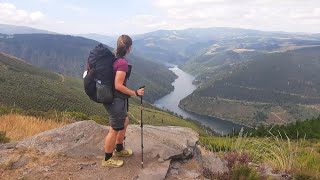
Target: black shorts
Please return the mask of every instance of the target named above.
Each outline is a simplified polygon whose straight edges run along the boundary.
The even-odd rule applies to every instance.
[[[115,98],[114,98],[112,104],[104,104],[104,106],[107,111],[109,115],[110,124],[111,126],[114,130],[119,131],[124,129],[125,120],[127,116],[127,99]]]

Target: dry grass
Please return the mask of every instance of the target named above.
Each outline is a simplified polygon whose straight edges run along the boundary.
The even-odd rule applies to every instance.
[[[61,127],[67,124],[67,122],[57,122],[52,120],[27,116],[20,115],[14,114],[10,114],[6,115],[0,116],[0,130],[6,132],[6,136],[9,137],[11,142],[20,140],[24,138],[32,136],[41,132],[56,128]]]

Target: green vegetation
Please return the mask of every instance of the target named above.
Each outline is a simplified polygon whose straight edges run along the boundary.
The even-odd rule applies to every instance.
[[[247,132],[250,136],[255,137],[266,137],[271,135],[269,134],[280,134],[281,137],[288,137],[291,139],[299,138],[310,139],[320,139],[320,115],[318,118],[310,119],[311,120],[299,121],[295,122],[284,125],[272,125],[267,127],[263,126],[261,126],[254,130],[251,130]]]
[[[255,169],[250,167],[251,166],[238,164],[234,167],[232,177],[231,179],[234,180],[244,179],[249,180],[260,180],[261,178]]]
[[[98,104],[91,101],[84,92],[82,82],[80,79],[64,76],[37,68],[4,54],[0,54],[0,79],[1,83],[0,90],[1,94],[0,99],[1,104],[7,106],[16,106],[26,110],[49,111],[49,110],[56,111],[82,112],[89,115],[106,115],[104,108]]]
[[[11,140],[7,137],[6,136],[6,132],[2,131],[0,131],[0,144],[5,143],[7,143]]]
[[[194,130],[200,134],[202,136],[208,136],[213,134],[215,133],[211,130],[203,126],[202,126],[198,123],[189,119],[184,119],[181,117],[176,116],[169,112],[165,112],[158,109],[152,108],[144,108],[143,122],[146,124],[150,125],[159,126],[173,126],[188,127]],[[129,117],[132,121],[130,122],[137,124],[141,123],[140,122],[140,107],[138,106],[132,106],[131,105],[129,113],[130,111]]]
[[[86,66],[87,58],[90,51],[99,43],[96,41],[80,37],[52,34],[19,34],[11,36],[4,35],[0,37],[0,51],[10,54],[22,59],[31,64],[40,67],[56,72],[60,74],[69,75],[75,77],[81,77]],[[132,76],[128,82],[128,86],[134,89],[136,89],[144,85],[147,87],[145,101],[153,102],[173,90],[173,86],[171,84],[176,77],[174,73],[168,70],[164,65],[150,61],[142,57],[137,56],[133,54],[130,54],[127,59],[129,63],[133,65]],[[52,73],[53,78],[58,79],[62,77]],[[11,70],[15,70],[13,66]],[[70,81],[64,83],[69,83]]]
[[[301,49],[284,52],[268,53],[260,53],[250,57],[245,61],[230,63],[229,61],[231,57],[226,56],[220,60],[226,64],[209,69],[203,71],[197,79],[200,83],[200,87],[187,97],[180,102],[180,106],[187,110],[201,114],[219,117],[226,119],[230,119],[251,126],[261,125],[276,123],[281,124],[317,117],[320,113],[320,108],[316,107],[320,105],[320,83],[320,76],[318,72],[320,68],[320,47],[310,47]],[[200,60],[194,62],[203,63]],[[208,64],[203,67],[211,67]],[[198,68],[202,68],[199,66],[192,66]]]
[[[156,100],[168,94],[173,90],[173,86],[170,84],[178,77],[174,73],[162,65],[153,62],[146,59],[142,57],[137,56],[133,54],[129,54],[128,58],[128,62],[133,65],[132,73],[129,81],[127,86],[133,89],[139,89],[142,85],[146,86],[144,100],[152,103]]]
[[[319,142],[315,143],[309,140],[299,140],[295,142],[289,139],[283,140],[278,138],[274,136],[273,138],[260,138],[238,137],[229,138],[227,137],[208,137],[200,139],[201,143],[208,149],[217,152],[228,159],[229,153],[235,153],[239,156],[244,156],[241,154],[247,154],[251,160],[249,162],[257,164],[265,164],[268,166],[272,167],[275,172],[285,172],[291,174],[295,176],[309,176],[315,179],[320,178],[320,168],[319,164],[320,160],[320,153],[313,150],[320,145]]]
[[[261,102],[277,104],[299,103],[306,104],[308,103],[313,104],[320,103],[319,92],[311,89],[319,89],[320,87],[318,83],[320,81],[320,77],[317,72],[320,68],[320,47],[316,48],[310,48],[293,51],[278,53],[264,54],[256,57],[244,67],[240,67],[229,76],[215,82],[209,86],[199,89],[196,94],[209,97],[219,97],[229,99],[257,102]]]
[[[65,76],[37,68],[23,62],[8,55],[0,53],[0,82],[1,80],[0,92],[3,92],[0,97],[0,101],[2,106],[0,109],[0,114],[17,113],[57,120],[69,119],[78,120],[86,120],[91,119],[96,121],[101,124],[108,125],[108,116],[103,106],[90,100],[84,92],[82,81],[79,79],[72,77]],[[192,121],[188,121],[176,116],[172,113],[162,111],[148,103],[144,101],[145,115],[145,123],[152,125],[169,125],[187,127],[194,129],[202,135],[206,135],[210,132],[205,128],[201,128],[198,124]],[[139,99],[135,98],[129,99],[130,105],[130,115],[133,123],[139,123],[140,111]]]
[[[265,128],[261,127],[256,130],[254,130],[247,132],[240,131],[239,135],[220,137],[201,137],[200,142],[209,150],[217,153],[224,157],[229,164],[238,164],[242,165],[238,167],[232,166],[232,172],[240,170],[239,171],[247,177],[249,177],[248,173],[252,171],[252,176],[256,176],[253,167],[248,166],[249,162],[256,164],[265,164],[271,167],[276,172],[291,174],[296,179],[320,179],[320,141],[319,130],[320,118],[308,120],[301,122],[293,123],[283,126]],[[301,136],[296,136],[300,134]]]
[[[0,106],[0,117],[1,115],[14,114],[18,114],[40,118],[54,120],[52,121],[58,122],[62,122],[71,120],[71,121],[92,120],[93,120],[100,124],[107,125],[108,125],[109,121],[108,118],[108,114],[101,116],[103,115],[88,115],[82,112],[77,112],[73,111],[71,112],[65,111],[61,112],[56,110],[52,110],[44,111],[29,109],[23,109],[16,107]]]
[[[173,126],[188,127],[194,130],[200,134],[200,135],[205,137],[214,134],[211,130],[201,125],[195,121],[188,119],[184,119],[173,114],[169,112],[162,111],[150,105],[146,104],[144,108],[144,117],[143,115],[144,124],[148,125],[161,126]],[[68,112],[66,111],[62,112],[50,110],[48,111],[26,110],[21,109],[16,107],[10,107],[0,106],[0,115],[13,114],[20,114],[24,115],[29,116],[39,117],[52,120],[58,122],[63,122],[69,120],[77,121],[86,120],[93,120],[100,124],[105,125],[109,125],[108,115],[103,116],[99,115],[88,115],[84,113],[80,112]],[[129,118],[131,124],[140,124],[140,105],[134,103],[130,104]]]

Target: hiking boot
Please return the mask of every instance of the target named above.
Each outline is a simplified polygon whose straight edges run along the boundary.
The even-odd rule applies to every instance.
[[[133,153],[133,151],[129,149],[124,149],[120,151],[119,152],[115,150],[114,150],[113,154],[114,156],[123,157],[127,157],[132,155]]]
[[[110,159],[106,161],[104,159],[101,163],[101,165],[107,167],[120,167],[122,166],[124,162],[121,160],[115,160],[112,158],[110,158]]]

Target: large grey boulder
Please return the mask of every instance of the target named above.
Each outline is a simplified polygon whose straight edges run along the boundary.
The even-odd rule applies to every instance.
[[[141,168],[141,128],[137,125],[130,125],[127,130],[126,147],[133,150],[134,154],[132,157],[122,158],[125,163],[123,167],[119,168],[108,168],[100,166],[100,162],[104,156],[104,141],[108,131],[109,127],[99,125],[93,121],[81,121],[59,128],[47,131],[13,144],[0,146],[0,158],[2,162],[9,162],[13,163],[13,170],[6,172],[7,177],[16,177],[16,171],[24,171],[23,178],[44,178],[55,179],[59,177],[66,179],[70,178],[83,179],[163,179],[165,178],[172,159],[186,159],[193,156],[196,143],[200,135],[188,128],[176,127],[171,126],[167,127],[144,126],[144,169]],[[31,149],[36,152],[37,160],[42,163],[35,163],[27,160],[34,159],[28,153]],[[12,161],[13,155],[16,158]],[[14,169],[18,167],[21,169]],[[43,167],[46,167],[44,171]]]
[[[92,155],[96,155],[100,153],[102,148],[104,139],[108,132],[108,128],[100,125],[93,121],[81,121],[67,125],[61,128],[53,129],[36,135],[21,141],[17,143],[16,148],[32,148],[37,150],[46,154],[58,153],[63,154],[70,156],[74,156],[81,155],[79,156]]]

